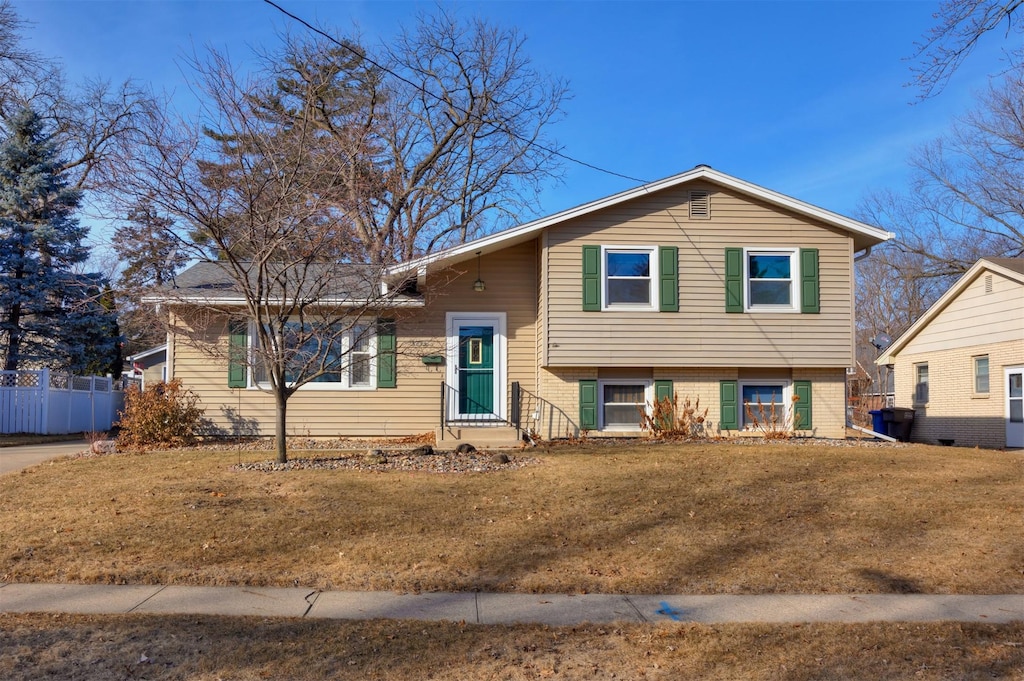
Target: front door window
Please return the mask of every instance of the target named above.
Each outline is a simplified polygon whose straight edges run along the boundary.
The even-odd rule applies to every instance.
[[[459,413],[469,415],[490,414],[494,413],[494,328],[490,326],[474,326],[459,326],[459,386]]]
[[[1006,369],[1006,447],[1024,447],[1024,367],[1011,367]]]

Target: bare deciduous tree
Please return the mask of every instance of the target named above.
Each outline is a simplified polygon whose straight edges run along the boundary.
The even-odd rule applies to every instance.
[[[881,191],[867,197],[860,210],[862,219],[897,233],[895,241],[875,250],[871,257],[857,266],[858,355],[864,360],[873,360],[876,353],[868,341],[883,332],[895,338],[921,316],[953,282],[982,257],[1019,257],[1024,255],[1024,61],[1019,61],[980,97],[978,107],[956,121],[948,133],[917,150],[910,159],[911,179],[907,192]]]
[[[987,33],[1003,30],[1007,38],[1024,32],[1024,23],[1020,14],[1024,9],[1024,0],[944,0],[935,16],[937,23],[918,44],[914,57],[919,62],[913,70],[916,84],[920,88],[922,98],[928,98],[941,92],[953,74],[974,49],[982,37]],[[1019,38],[1017,43],[1011,47],[1011,60],[1019,61],[1023,50]]]
[[[58,63],[22,46],[22,34],[28,27],[17,15],[9,0],[0,0],[0,118],[8,118],[27,106],[38,113],[52,133],[54,142],[61,151],[62,169],[72,188],[102,194],[116,191],[110,172],[111,166],[129,152],[130,147],[140,142],[139,119],[162,105],[147,89],[129,79],[116,86],[105,80],[91,80],[69,86]]]
[[[175,234],[180,253],[201,262],[177,278],[176,285],[158,291],[155,299],[173,308],[177,334],[193,340],[194,347],[243,368],[249,384],[274,394],[277,415],[275,430],[278,460],[286,461],[287,401],[301,385],[321,380],[369,380],[369,359],[379,313],[398,295],[381,284],[382,267],[360,265],[360,253],[351,237],[351,220],[322,189],[343,183],[343,166],[332,151],[330,139],[318,135],[318,128],[298,118],[285,127],[263,115],[253,94],[264,90],[268,83],[257,76],[239,80],[225,57],[212,52],[206,61],[195,61],[197,88],[205,97],[204,121],[190,121],[152,115],[147,136],[152,142],[138,153],[120,181],[138,197],[189,230]],[[222,325],[249,338],[244,349],[210,342],[204,330]]]
[[[959,276],[982,256],[1017,257],[1024,255],[1024,64],[1024,60],[987,90],[974,110],[958,120],[948,134],[920,148],[911,158],[911,184],[907,193],[881,192],[869,197],[862,209],[869,221],[897,232],[896,245],[900,251],[919,256],[920,264],[914,276],[949,279]]]
[[[337,189],[336,202],[351,214],[356,234],[368,254],[377,261],[403,260],[460,242],[519,219],[534,206],[541,183],[557,175],[557,145],[546,136],[551,123],[560,116],[566,85],[535,70],[524,51],[524,38],[514,31],[497,28],[479,20],[464,22],[443,11],[420,16],[413,30],[405,30],[375,58],[345,64],[362,49],[324,35],[304,41],[288,40],[274,62],[281,65],[281,79],[263,99],[292,116],[303,114],[346,151],[348,177]]]

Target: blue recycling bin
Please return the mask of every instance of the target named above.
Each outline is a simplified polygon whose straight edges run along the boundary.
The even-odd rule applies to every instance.
[[[883,434],[887,434],[887,431],[882,410],[871,410],[868,412],[872,418],[872,430],[877,433]]]

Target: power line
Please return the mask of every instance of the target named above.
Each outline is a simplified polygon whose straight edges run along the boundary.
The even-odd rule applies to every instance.
[[[359,54],[350,46],[339,41],[331,35],[312,25],[302,18],[286,10],[272,0],[262,0],[267,4],[273,7],[283,14],[304,26],[309,30],[323,37],[358,56],[375,67],[389,74],[423,93],[456,109],[461,113],[473,117],[471,113],[445,100],[440,96],[384,66],[378,63],[365,54]],[[645,185],[648,181],[606,169],[545,146],[535,141],[522,136],[511,130],[505,131],[516,139],[547,153],[573,163],[602,173],[636,182]],[[483,121],[477,117],[477,121]]]

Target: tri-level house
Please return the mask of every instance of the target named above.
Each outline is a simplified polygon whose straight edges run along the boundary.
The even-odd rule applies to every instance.
[[[444,440],[483,438],[485,427],[514,438],[525,433],[546,438],[640,434],[641,413],[662,396],[688,397],[709,408],[706,425],[712,434],[741,434],[752,431],[748,403],[790,411],[799,433],[821,437],[845,437],[845,375],[854,363],[854,262],[892,234],[700,165],[691,171],[604,198],[394,267],[388,276],[405,284],[399,305],[383,314],[357,342],[364,359],[326,381],[301,387],[289,401],[288,422],[292,434],[315,436],[399,436],[435,431]],[[245,332],[218,321],[217,309],[231,303],[186,295],[178,304],[206,304],[205,327],[168,337],[169,373],[199,395],[213,422],[228,431],[241,418],[252,432],[273,433],[274,400],[259,388],[259,372],[210,360],[201,345],[246,344]],[[189,272],[177,279],[188,293]]]

